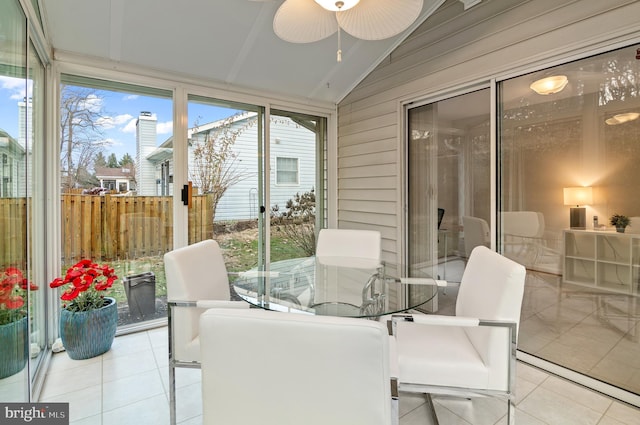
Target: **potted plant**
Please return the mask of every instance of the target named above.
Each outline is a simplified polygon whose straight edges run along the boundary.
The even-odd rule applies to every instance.
[[[75,359],[86,359],[102,354],[110,349],[116,332],[118,316],[116,300],[110,297],[105,297],[104,292],[109,289],[118,278],[110,266],[97,264],[88,259],[83,259],[68,269],[64,277],[58,277],[49,284],[51,288],[65,287],[60,297],[63,302],[60,318],[60,336],[63,344],[70,358]]]
[[[630,218],[624,215],[615,214],[611,216],[610,220],[610,224],[616,227],[616,231],[620,233],[624,233],[626,227],[630,224]]]
[[[13,267],[8,267],[0,273],[0,348],[0,379],[10,376],[20,371],[25,367],[28,357],[28,327],[25,300],[27,290],[35,290],[39,288],[27,280],[20,269]]]

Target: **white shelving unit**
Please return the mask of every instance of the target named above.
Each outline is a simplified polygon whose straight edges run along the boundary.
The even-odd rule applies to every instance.
[[[577,284],[620,293],[637,294],[639,290],[640,269],[640,234],[630,234],[607,231],[579,230],[564,230],[564,247],[565,253],[563,271],[563,282]]]

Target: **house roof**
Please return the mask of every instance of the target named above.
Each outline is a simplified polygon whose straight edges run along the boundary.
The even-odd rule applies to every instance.
[[[133,167],[125,168],[117,168],[103,167],[95,166],[96,178],[111,179],[135,179],[135,171]]]
[[[425,0],[420,16],[406,31],[392,38],[374,41],[359,40],[341,31],[342,62],[336,62],[338,39],[337,33],[319,42],[300,44],[286,42],[276,36],[273,29],[273,17],[284,0],[211,0],[196,2],[180,2],[173,0],[136,1],[60,0],[40,0],[45,33],[51,41],[57,58],[62,60],[85,56],[106,61],[115,69],[126,69],[128,64],[207,81],[228,90],[257,91],[278,98],[291,99],[329,106],[336,104],[395,49],[413,30],[428,18],[446,0]],[[457,5],[463,13],[463,3],[473,3],[479,0],[447,0]]]

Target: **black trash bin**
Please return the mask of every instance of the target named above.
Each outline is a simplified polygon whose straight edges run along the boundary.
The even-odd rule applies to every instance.
[[[155,299],[156,286],[155,279],[155,274],[152,272],[139,273],[141,274],[130,275],[122,278],[129,307],[129,312],[132,317],[141,318],[155,314],[155,308],[156,304]]]

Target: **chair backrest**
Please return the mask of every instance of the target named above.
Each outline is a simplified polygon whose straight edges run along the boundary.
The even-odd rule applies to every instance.
[[[215,240],[205,240],[169,252],[164,255],[164,264],[167,287],[167,295],[168,301],[230,300],[230,292],[227,271],[220,247]],[[192,341],[199,335],[199,317],[204,309],[192,308],[176,308],[172,317],[172,322],[179,332],[174,332],[174,355],[177,359],[190,361],[197,360],[199,353],[189,349]]]
[[[316,249],[316,257],[320,263],[340,266],[341,260],[348,261],[342,265],[353,267],[358,267],[360,262],[363,268],[375,268],[381,261],[381,235],[379,231],[370,230],[348,229],[321,229],[318,235],[318,239]],[[353,261],[353,259],[361,259],[366,261]]]
[[[472,252],[465,269],[460,284],[456,306],[456,316],[473,317],[488,320],[499,320],[515,322],[519,326],[526,273],[525,267],[483,246],[477,246]],[[507,382],[508,348],[503,344],[506,339],[504,329],[491,327],[465,328],[471,341],[491,371],[490,376],[492,388],[501,387]]]
[[[239,310],[213,309],[202,314],[200,324],[201,334],[203,424],[278,424],[303,423],[307,425],[347,424],[354,425],[391,425],[391,405],[389,359],[389,337],[385,326],[379,322],[359,319],[274,312],[256,309]]]
[[[488,224],[484,219],[476,217],[464,216],[463,219],[464,237],[465,251],[467,258],[471,255],[472,250],[477,246],[489,246],[490,240],[490,232]]]
[[[545,228],[544,216],[541,212],[527,211],[506,211],[501,213],[503,226],[503,231],[505,235],[532,238],[542,238],[544,234]]]

